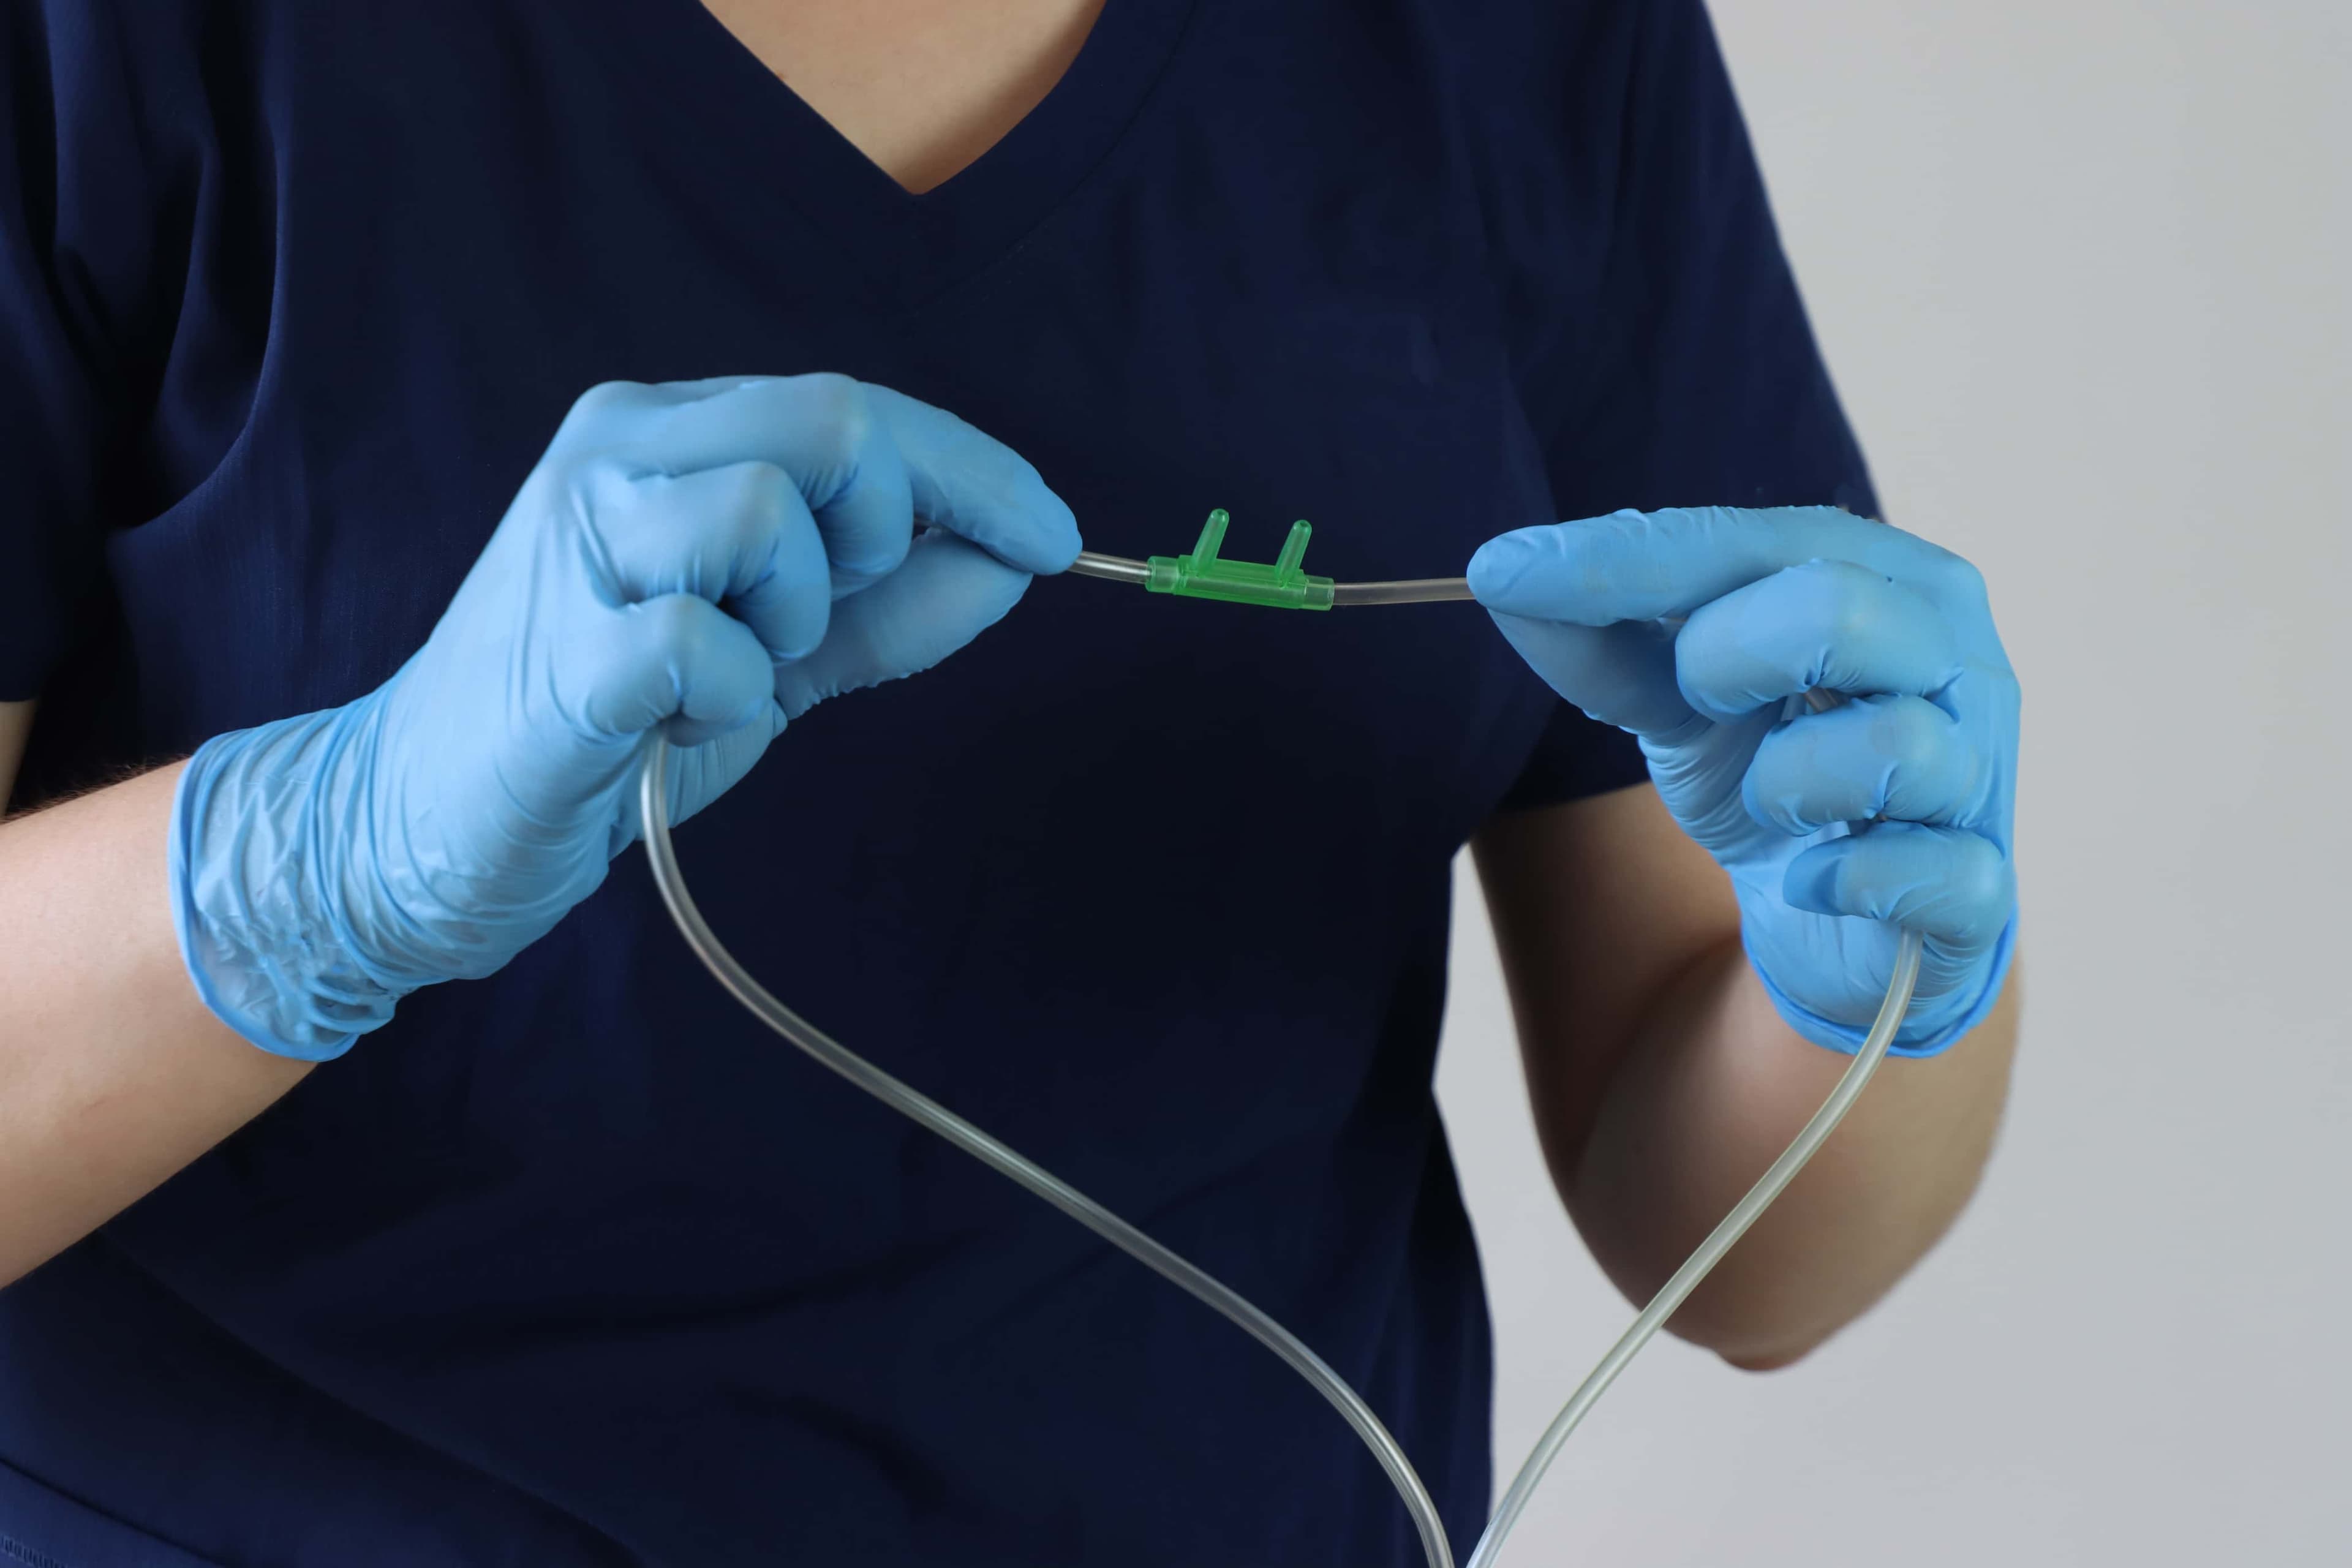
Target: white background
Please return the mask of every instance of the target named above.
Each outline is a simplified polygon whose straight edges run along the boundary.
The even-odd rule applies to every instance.
[[[1881,1308],[1804,1364],[1759,1378],[1664,1339],[1622,1380],[1563,1456],[1505,1563],[1605,1567],[2352,1564],[2352,0],[1716,0],[1717,20],[1814,321],[1894,520],[1983,566],[2027,700],[2020,814],[2027,1031],[2011,1114],[1983,1192],[1952,1235]],[[1467,866],[1459,868],[1455,985],[1439,1079],[1495,1299],[1498,1483],[1630,1314],[1588,1259],[1548,1186],[1531,1134],[1484,914]]]

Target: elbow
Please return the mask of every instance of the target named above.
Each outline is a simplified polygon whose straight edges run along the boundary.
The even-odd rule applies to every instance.
[[[1761,1373],[1784,1370],[1811,1356],[1867,1311],[1881,1292],[1873,1290],[1862,1299],[1822,1300],[1801,1289],[1808,1281],[1758,1277],[1751,1271],[1742,1271],[1736,1258],[1701,1286],[1666,1323],[1668,1332],[1740,1371]]]
[[[1722,1295],[1707,1300],[1705,1285],[1698,1296],[1669,1322],[1669,1332],[1713,1353],[1726,1364],[1744,1372],[1762,1373],[1785,1370],[1813,1355],[1868,1310],[1869,1302],[1854,1303],[1850,1310],[1817,1303],[1767,1302],[1750,1299],[1741,1304],[1747,1310],[1731,1310]],[[1689,1305],[1697,1305],[1702,1310],[1693,1315]]]
[[[1760,1373],[1779,1371],[1793,1365],[1812,1354],[1826,1341],[1815,1340],[1801,1344],[1767,1350],[1717,1351],[1718,1357],[1727,1364],[1740,1371]]]

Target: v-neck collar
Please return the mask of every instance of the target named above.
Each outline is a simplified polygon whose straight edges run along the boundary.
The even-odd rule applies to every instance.
[[[1108,0],[1073,63],[1036,107],[981,156],[944,183],[919,195],[903,188],[795,92],[698,0],[625,0],[596,10],[606,25],[588,24],[646,122],[674,129],[687,146],[660,163],[724,200],[781,198],[839,249],[854,289],[876,301],[907,308],[997,259],[1061,205],[1111,151],[1139,114],[1176,49],[1196,0]]]

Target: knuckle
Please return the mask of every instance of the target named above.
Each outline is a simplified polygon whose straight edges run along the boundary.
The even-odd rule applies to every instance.
[[[1958,604],[1973,605],[1986,603],[1988,599],[1987,584],[1980,570],[1966,558],[1938,546],[1926,545],[1928,554],[1923,574],[1926,584],[1937,595]]]
[[[845,453],[854,451],[869,438],[876,420],[872,404],[862,383],[844,374],[818,371],[793,377],[793,384],[808,417],[835,439],[838,448]]]
[[[1871,633],[1879,619],[1886,580],[1879,574],[1851,563],[1825,562],[1813,563],[1821,569],[1825,629],[1833,638],[1847,642]]]
[[[574,400],[562,423],[562,431],[572,433],[599,428],[612,415],[640,406],[651,388],[641,383],[616,380],[600,383],[588,388]]]
[[[1785,568],[1780,576],[1788,590],[1787,609],[1828,647],[1835,647],[1870,630],[1880,612],[1885,578],[1869,569],[1846,561],[1819,558]]]
[[[1916,698],[1873,703],[1877,749],[1900,769],[1923,772],[1935,766],[1940,761],[1949,731],[1949,723],[1934,706]]]
[[[1971,837],[1949,872],[1948,888],[1956,904],[1972,912],[1979,921],[1992,926],[2004,920],[2013,897],[2013,872],[2008,858],[1990,841]]]
[[[747,543],[774,533],[783,515],[792,481],[780,467],[763,460],[740,464],[734,476],[734,490],[726,510],[737,538]]]
[[[705,639],[707,617],[703,602],[688,595],[672,595],[641,604],[636,609],[645,618],[646,645],[653,655],[675,666],[690,661]]]
[[[601,532],[614,526],[617,519],[625,517],[636,500],[640,476],[614,459],[592,448],[564,456],[550,465],[551,476],[569,501],[553,514]]]

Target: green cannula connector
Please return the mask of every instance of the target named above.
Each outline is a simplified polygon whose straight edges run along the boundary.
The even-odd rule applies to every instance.
[[[1225,560],[1217,553],[1230,517],[1223,509],[1211,511],[1193,552],[1178,557],[1150,556],[1147,591],[1277,607],[1328,610],[1333,606],[1333,579],[1305,574],[1300,563],[1312,530],[1307,520],[1296,521],[1276,561],[1271,564]]]

